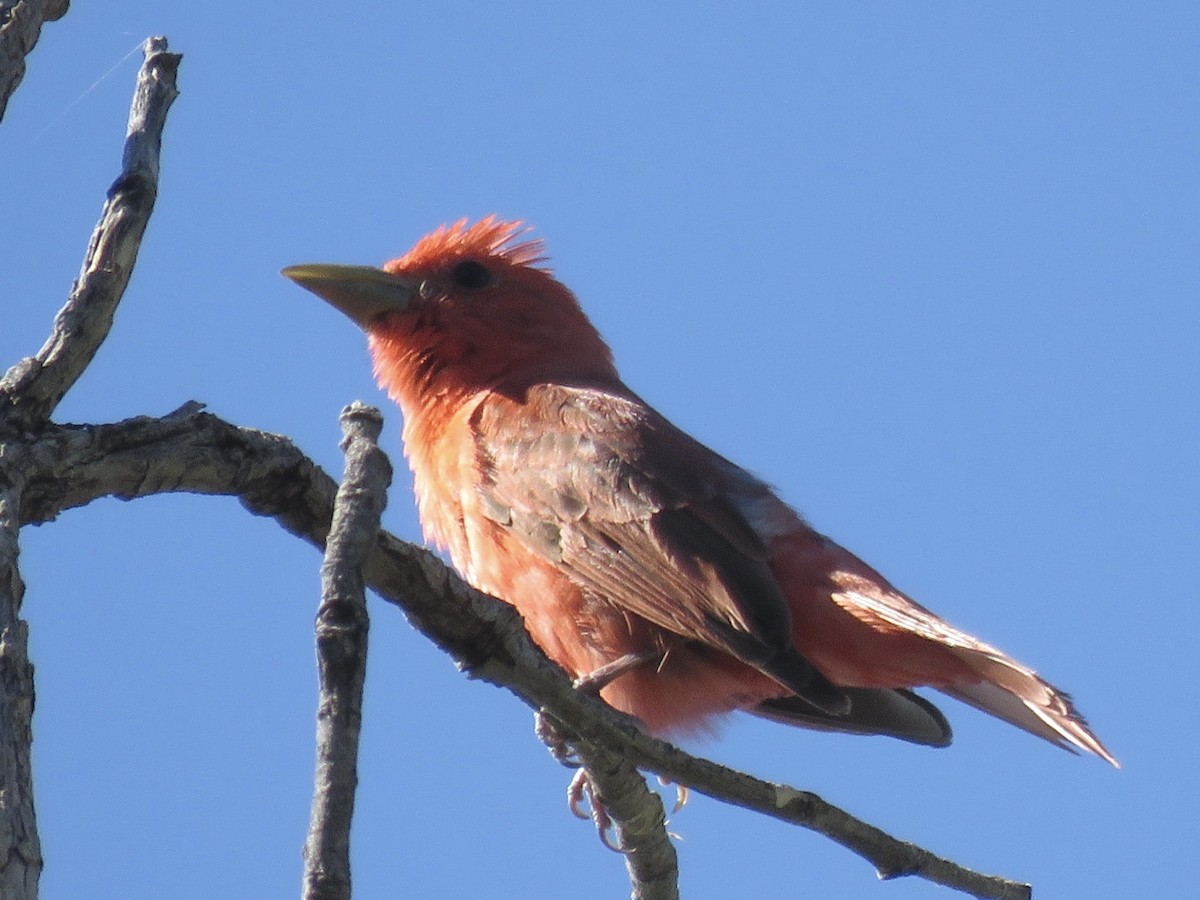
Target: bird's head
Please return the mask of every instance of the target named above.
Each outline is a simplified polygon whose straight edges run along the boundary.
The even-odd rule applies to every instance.
[[[470,225],[464,219],[426,235],[407,253],[378,267],[317,264],[291,265],[281,273],[329,302],[366,331],[379,381],[405,409],[416,408],[433,396],[459,395],[499,385],[517,390],[539,378],[578,379],[615,378],[610,352],[581,309],[573,294],[546,269],[541,240],[524,238],[528,230],[519,222],[503,222],[492,216]]]

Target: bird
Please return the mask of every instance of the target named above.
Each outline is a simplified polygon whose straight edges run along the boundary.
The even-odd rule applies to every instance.
[[[710,734],[726,714],[741,711],[786,724],[842,733],[885,736],[938,748],[951,743],[952,729],[940,709],[914,689],[926,687],[964,702],[1069,751],[1090,753],[1119,766],[1065,693],[1007,654],[950,624],[896,588],[872,567],[818,531],[761,480],[676,427],[620,380],[611,351],[570,290],[553,276],[542,242],[524,224],[491,216],[441,226],[382,267],[317,263],[288,266],[281,274],[339,309],[365,332],[376,379],[403,414],[402,434],[424,538],[445,552],[467,583],[517,608],[534,642],[572,677],[658,737]]]

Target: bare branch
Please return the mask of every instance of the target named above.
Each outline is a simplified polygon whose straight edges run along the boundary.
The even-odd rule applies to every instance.
[[[18,569],[20,514],[22,484],[20,448],[4,448],[12,464],[0,470],[0,897],[16,900],[36,900],[39,879],[43,864],[33,801],[31,757],[32,734],[31,723],[34,701],[33,668],[28,658],[28,626],[19,616],[25,588]]]
[[[374,545],[392,474],[391,464],[376,444],[383,423],[379,410],[356,403],[342,411],[346,463],[344,480],[338,491],[322,571],[322,599],[316,622],[320,694],[317,721],[317,762],[309,833],[304,853],[306,861],[302,896],[308,900],[349,900],[351,893],[350,860],[350,830],[357,780],[357,761],[367,649],[368,619],[361,564]]]
[[[66,306],[56,318],[52,335],[37,357],[25,360],[0,380],[0,428],[11,438],[42,424],[86,366],[110,328],[114,309],[126,284],[154,199],[158,169],[158,150],[164,116],[175,94],[174,73],[179,57],[165,53],[165,40],[153,39],[148,44],[132,106],[122,174],[110,194],[103,217],[85,257],[83,274]],[[31,759],[34,695],[33,668],[28,658],[28,627],[19,614],[25,588],[18,570],[19,532],[27,475],[31,472],[29,446],[17,440],[0,444],[0,647],[0,896],[17,900],[35,899],[43,863],[34,810]],[[59,17],[68,9],[66,0],[0,5],[0,116],[24,72],[24,57],[36,43],[42,21]]]
[[[450,654],[469,675],[507,688],[535,709],[549,710],[569,741],[603,746],[634,764],[713,797],[819,832],[868,860],[884,878],[914,875],[985,899],[1020,900],[1030,897],[1030,887],[973,871],[897,839],[806,792],[767,782],[692,756],[641,731],[634,721],[573,688],[566,676],[533,644],[513,607],[471,589],[432,554],[382,532],[364,570],[365,580],[381,597],[399,605],[417,628]],[[24,495],[23,522],[43,522],[61,511],[109,494],[127,499],[167,491],[238,495],[251,512],[275,517],[287,530],[322,548],[329,530],[335,489],[333,481],[284,437],[238,428],[188,406],[163,419],[139,418],[109,426],[52,426],[32,444],[31,475]]]
[[[67,13],[68,0],[3,0],[0,4],[0,121],[4,117],[9,99],[19,85],[25,73],[25,58],[36,45],[43,22],[57,20]]]
[[[182,56],[166,52],[166,38],[148,38],[129,116],[121,173],[110,188],[102,215],[95,229],[78,278],[67,302],[54,320],[51,335],[36,356],[23,359],[0,380],[0,417],[10,434],[36,430],[53,412],[58,403],[86,368],[110,330],[115,309],[127,285],[137,257],[141,239],[156,200],[162,130],[169,107],[178,93],[174,78]]]

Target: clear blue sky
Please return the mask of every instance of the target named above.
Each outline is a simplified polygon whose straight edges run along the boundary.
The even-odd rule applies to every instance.
[[[141,39],[163,33],[185,57],[165,140],[160,201],[112,336],[59,413],[60,421],[97,422],[168,411],[193,398],[234,422],[289,434],[329,470],[340,473],[338,410],[352,399],[385,402],[373,387],[361,335],[333,311],[276,274],[283,264],[319,260],[377,264],[443,221],[493,212],[535,224],[554,262],[613,346],[627,381],[680,425],[770,481],[814,522],[928,606],[1012,653],[1069,690],[1126,769],[1074,757],[946,699],[957,740],[948,750],[804,732],[742,717],[700,750],[725,763],[814,791],[876,824],[972,866],[1035,882],[1041,898],[1189,896],[1197,884],[1198,482],[1200,8],[1193,3],[923,4],[392,4],[262,3],[233,7],[122,1],[76,6],[45,31],[0,131],[5,177],[1,365],[37,349],[69,288],[117,163]],[[35,757],[47,898],[293,897],[308,809],[315,682],[311,636],[320,556],[230,500],[180,496],[96,504],[24,534],[23,560],[38,686]],[[562,804],[567,777],[532,737],[530,712],[503,691],[467,682],[389,606],[375,602],[354,867],[358,897],[615,898],[628,892],[623,867]],[[878,884],[866,864],[820,838],[698,796],[675,820],[685,896],[930,898],[950,895],[923,882]],[[385,524],[402,537],[419,540],[394,408],[385,407],[397,478]]]

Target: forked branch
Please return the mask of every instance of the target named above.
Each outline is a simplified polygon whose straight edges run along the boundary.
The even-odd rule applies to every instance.
[[[121,173],[112,187],[72,294],[55,320],[50,338],[39,352],[11,368],[0,382],[0,896],[8,900],[35,900],[43,862],[34,813],[31,752],[34,693],[33,670],[28,658],[28,628],[20,616],[24,587],[18,567],[20,514],[30,468],[28,436],[44,425],[54,408],[88,365],[111,327],[113,314],[128,281],[156,195],[159,148],[167,111],[177,92],[173,81],[180,57],[167,52],[164,38],[148,39],[130,114]],[[65,14],[66,0],[0,2],[0,114],[24,72],[24,57],[36,42],[42,22]]]

